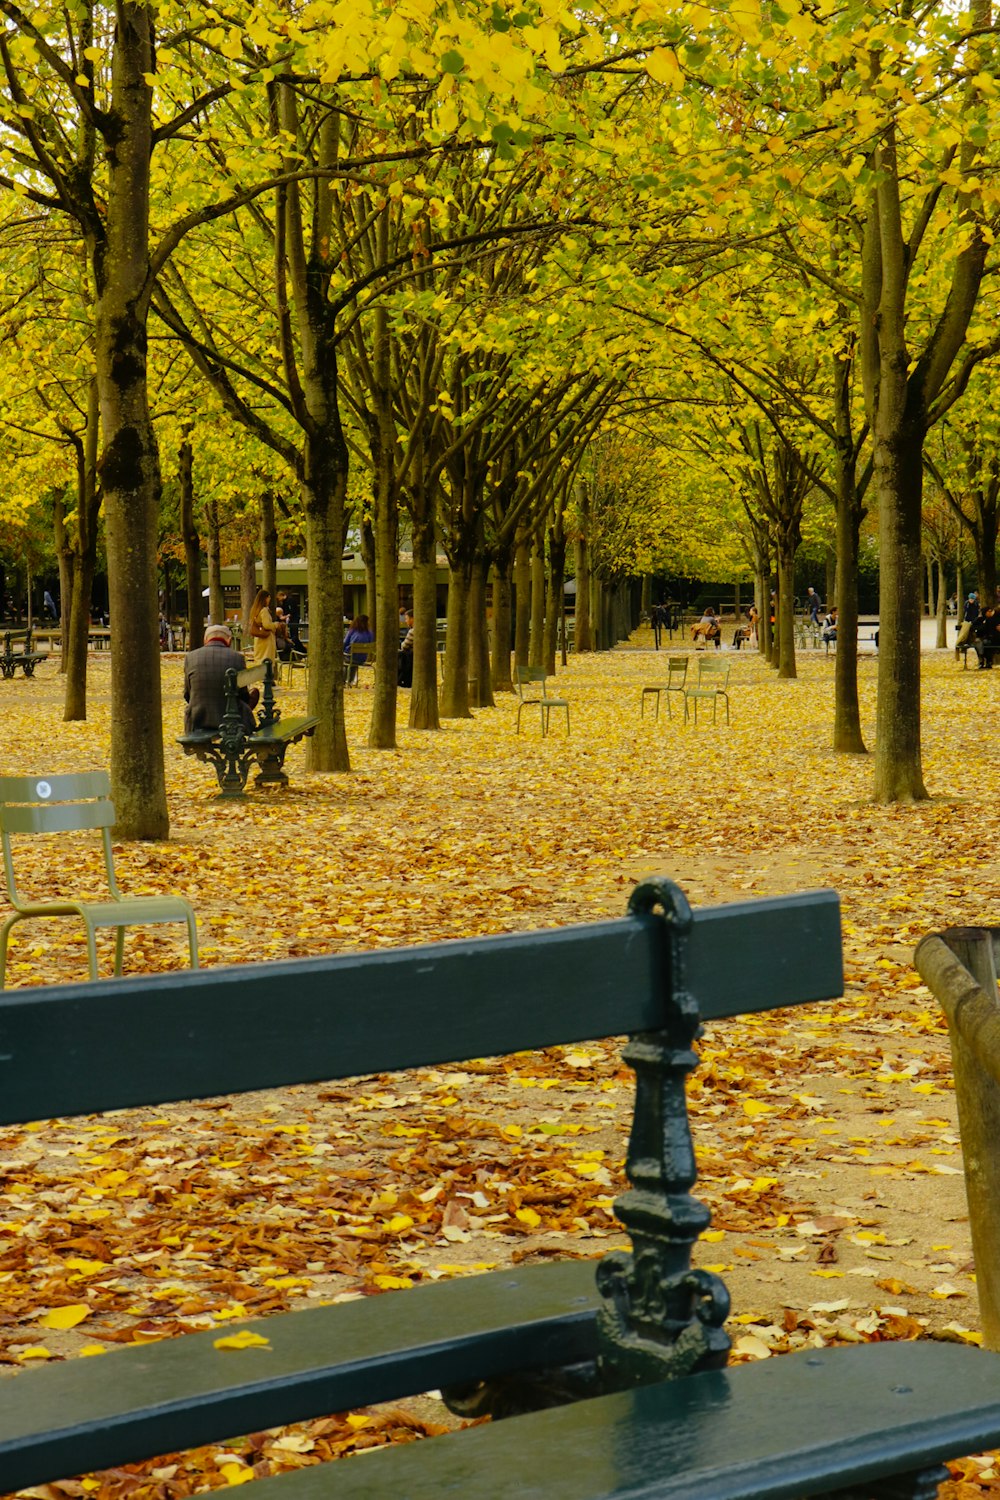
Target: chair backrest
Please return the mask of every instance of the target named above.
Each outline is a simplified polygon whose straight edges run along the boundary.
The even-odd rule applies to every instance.
[[[538,687],[542,698],[546,696],[546,674],[543,669],[521,666],[515,666],[515,684],[519,698],[523,701],[527,696],[526,690],[530,689],[533,685]]]
[[[349,649],[349,654],[352,665],[362,665],[367,664],[369,660],[374,658],[375,650],[375,643],[364,644],[353,643]]]
[[[730,669],[729,663],[724,660],[713,657],[703,657],[699,659],[698,686],[713,687],[718,691],[724,691],[727,686]]]
[[[104,770],[84,773],[43,776],[0,776],[0,839],[2,843],[5,880],[9,899],[16,907],[22,899],[17,889],[10,834],[59,833],[98,828],[102,834],[106,871],[110,890],[117,891],[109,830],[115,821],[115,810],[110,798],[110,777]]]
[[[689,663],[689,656],[676,656],[668,658],[668,677],[667,684],[668,688],[683,686],[685,682]]]

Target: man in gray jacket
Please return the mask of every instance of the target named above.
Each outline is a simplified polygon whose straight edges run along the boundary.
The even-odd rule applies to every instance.
[[[218,730],[225,712],[225,675],[229,669],[245,670],[246,664],[244,656],[232,648],[232,635],[228,626],[212,624],[205,629],[205,646],[186,654],[184,664],[185,732],[200,729]],[[256,688],[251,695],[244,687],[240,692],[241,702],[240,706],[245,728],[251,732],[255,726],[253,710],[259,696]]]

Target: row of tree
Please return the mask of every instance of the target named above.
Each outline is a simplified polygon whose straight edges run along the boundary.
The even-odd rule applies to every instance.
[[[395,636],[400,518],[412,539],[417,636],[410,724],[467,713],[470,676],[485,699],[510,685],[511,580],[520,610],[536,610],[534,640],[550,652],[568,542],[582,537],[577,598],[589,599],[588,569],[610,584],[705,544],[751,571],[763,596],[773,568],[779,581],[777,670],[794,673],[791,607],[795,553],[824,496],[834,520],[842,646],[837,657],[835,746],[861,750],[855,639],[858,557],[865,510],[877,511],[882,593],[875,796],[885,800],[924,796],[920,751],[919,626],[925,459],[944,504],[967,517],[987,581],[996,538],[988,383],[976,374],[997,350],[989,283],[999,198],[990,170],[998,62],[988,3],[971,9],[743,0],[670,10],[635,0],[577,13],[549,1],[421,0],[249,5],[237,25],[224,6],[81,1],[57,12],[0,0],[0,93],[5,416],[12,443],[8,511],[60,486],[49,471],[71,453],[77,482],[61,521],[70,682],[82,682],[99,507],[103,507],[111,617],[117,623],[112,675],[112,776],[122,835],[159,838],[167,831],[156,626],[164,451],[176,453],[182,529],[192,557],[201,505],[210,554],[229,519],[256,507],[303,538],[309,572],[313,770],[348,769],[340,662],[343,544],[356,523],[374,568],[377,635]],[[397,688],[391,653],[381,652],[369,743],[395,745]],[[433,630],[438,545],[450,567],[446,676],[439,704]],[[493,652],[489,658],[485,600],[492,579]]]

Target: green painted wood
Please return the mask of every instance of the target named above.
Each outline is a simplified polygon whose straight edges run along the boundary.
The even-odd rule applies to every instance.
[[[813,1351],[660,1384],[307,1469],[257,1483],[253,1500],[494,1500],[788,1500],[856,1486],[1000,1444],[1000,1355],[950,1345],[906,1342]]]
[[[251,748],[257,745],[295,740],[312,731],[319,721],[314,717],[301,716],[293,719],[282,719],[262,727],[247,737],[247,746]]]
[[[7,992],[0,999],[0,1123],[219,1095],[504,1054],[511,1051],[657,1029],[666,1017],[669,944],[664,924],[656,915],[558,929],[323,958],[130,977],[108,982]],[[842,991],[838,899],[832,891],[696,911],[693,919],[687,980],[706,1016],[719,1017],[838,996]]]
[[[0,1414],[0,1491],[8,1491],[273,1426],[506,1372],[594,1357],[597,1298],[593,1262],[564,1262],[415,1287],[406,1292],[403,1316],[399,1296],[377,1297],[240,1323],[269,1339],[269,1347],[230,1352],[216,1350],[214,1340],[236,1330],[232,1325],[159,1343],[109,1352],[99,1360],[77,1360],[25,1372],[4,1383]]]

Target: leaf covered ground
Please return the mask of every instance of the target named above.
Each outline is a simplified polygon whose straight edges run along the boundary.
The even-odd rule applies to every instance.
[[[511,700],[433,735],[400,730],[398,753],[365,749],[370,690],[347,695],[353,774],[305,777],[299,747],[289,753],[292,788],[227,806],[214,800],[214,773],[180,754],[180,660],[163,664],[171,841],[116,849],[121,884],[131,894],[182,891],[197,907],[204,963],[233,963],[553,925],[621,914],[633,884],[648,874],[670,874],[697,904],[834,885],[843,901],[847,987],[842,1001],[709,1027],[691,1092],[703,1195],[715,1214],[697,1261],[723,1272],[733,1291],[736,1356],[759,1359],[811,1343],[926,1337],[978,1341],[977,1307],[945,1028],[910,964],[917,939],[956,922],[1000,922],[990,869],[1000,778],[989,735],[1000,678],[963,671],[948,652],[924,656],[924,771],[935,798],[917,807],[879,808],[869,802],[870,765],[830,752],[833,658],[804,655],[798,682],[779,682],[756,656],[732,655],[732,726],[639,717],[639,692],[664,662],[641,632],[628,648],[571,662],[558,684],[571,703],[572,733],[515,732]],[[10,1370],[202,1328],[238,1329],[241,1318],[554,1254],[593,1256],[621,1240],[612,1218],[631,1106],[631,1077],[608,1042],[401,1076],[26,1127],[0,1138],[0,1359]],[[345,1414],[43,1489],[40,1494],[179,1497],[433,1430],[446,1414],[426,1401],[410,1409]],[[107,663],[91,661],[91,721],[66,726],[54,663],[36,681],[3,683],[8,772],[49,773],[107,764]],[[85,975],[84,940],[69,922],[24,925],[11,946],[11,984],[61,983]],[[25,885],[80,894],[100,872],[92,843],[24,844]],[[167,929],[128,934],[125,967],[140,972],[176,966],[183,950]],[[954,1500],[1000,1487],[990,1458],[955,1465]],[[865,733],[873,735],[875,660],[861,660]]]

